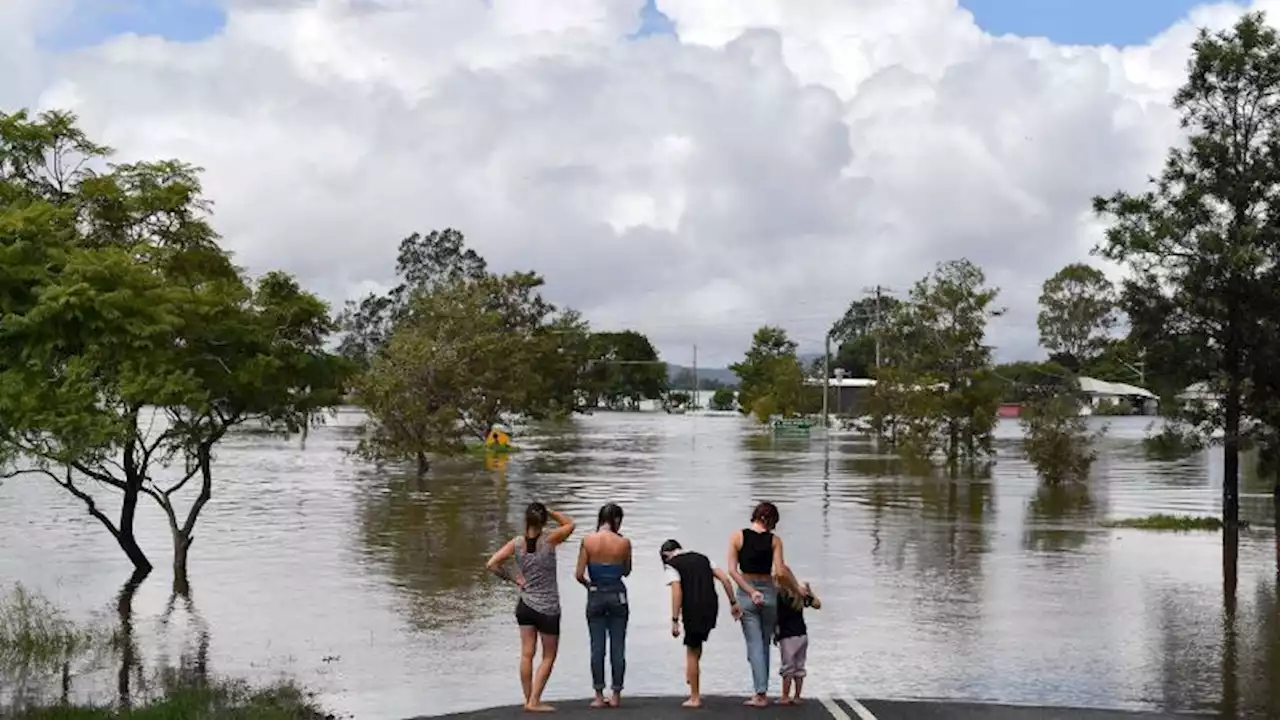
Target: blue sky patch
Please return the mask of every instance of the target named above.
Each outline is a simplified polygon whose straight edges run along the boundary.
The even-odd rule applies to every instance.
[[[645,37],[655,35],[675,35],[676,31],[674,22],[657,8],[654,0],[647,0],[646,4],[640,14],[640,27],[633,37]]]
[[[216,0],[78,0],[77,5],[57,31],[45,39],[45,44],[59,50],[96,45],[114,36],[131,33],[142,35],[157,35],[173,41],[192,42],[201,40],[217,34],[225,25],[225,13]]]
[[[1204,0],[960,0],[961,5],[973,13],[979,26],[990,33],[1046,37],[1057,43],[1096,45],[1106,44],[1121,45],[1141,44],[1183,17]],[[55,50],[94,45],[119,34],[157,35],[173,41],[197,41],[219,33],[225,24],[225,13],[216,0],[79,0],[77,9],[57,32],[45,41]],[[655,7],[654,0],[649,0],[640,15],[636,37],[677,34],[676,25]]]
[[[1055,43],[1090,45],[1129,45],[1142,44],[1187,15],[1192,8],[1205,4],[1206,0],[960,0],[960,4],[971,12],[981,28],[994,35],[1013,34],[1023,36],[1046,37]]]

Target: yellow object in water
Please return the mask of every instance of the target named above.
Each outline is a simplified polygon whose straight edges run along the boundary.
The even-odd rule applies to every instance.
[[[502,425],[494,424],[485,439],[485,447],[489,449],[504,449],[509,448],[511,440],[510,431]]]

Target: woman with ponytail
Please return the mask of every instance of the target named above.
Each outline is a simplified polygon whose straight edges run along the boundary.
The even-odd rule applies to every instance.
[[[535,501],[527,507],[525,515],[525,531],[523,535],[508,542],[487,561],[485,569],[521,588],[515,612],[521,638],[520,677],[527,711],[545,712],[555,709],[542,701],[541,697],[554,666],[557,653],[560,630],[560,607],[557,576],[556,548],[570,536],[575,528],[573,520],[561,513],[551,510],[541,503]],[[537,644],[541,640],[542,658],[535,675],[533,665]],[[504,564],[514,556],[518,571],[513,575]],[[544,533],[549,519],[558,523],[556,528]]]
[[[627,593],[623,578],[630,575],[632,564],[632,548],[630,539],[623,537],[620,532],[623,516],[623,509],[615,503],[608,503],[599,510],[597,530],[583,539],[574,576],[588,591],[586,614],[590,636],[590,661],[595,698],[590,707],[620,707],[625,672],[625,646],[629,612]],[[612,695],[610,699],[604,697],[606,641],[608,645]]]

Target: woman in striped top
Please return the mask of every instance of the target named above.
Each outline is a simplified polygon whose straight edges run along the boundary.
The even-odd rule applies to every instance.
[[[487,570],[520,587],[520,594],[515,613],[521,636],[520,677],[527,711],[544,712],[553,711],[554,707],[542,702],[541,697],[554,666],[558,649],[561,616],[557,576],[556,548],[572,534],[575,522],[564,514],[547,509],[542,503],[533,502],[526,509],[524,535],[508,542],[492,556],[486,564]],[[539,638],[543,656],[535,676],[533,662]],[[514,555],[519,572],[512,574],[504,563]],[[544,533],[549,518],[557,523],[556,529]]]

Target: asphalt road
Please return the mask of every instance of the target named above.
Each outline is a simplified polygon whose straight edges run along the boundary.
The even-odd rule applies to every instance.
[[[719,720],[731,718],[787,718],[791,720],[932,720],[1185,720],[1199,716],[1079,709],[1010,706],[951,702],[913,702],[831,699],[809,699],[800,707],[773,706],[766,709],[745,708],[741,697],[705,697],[703,709],[690,710],[679,707],[684,698],[625,697],[620,709],[590,709],[588,700],[556,702],[553,717],[580,720],[597,717],[660,720],[675,720],[692,716]],[[489,720],[531,716],[515,706],[434,717],[458,720]]]

